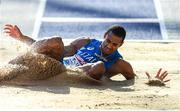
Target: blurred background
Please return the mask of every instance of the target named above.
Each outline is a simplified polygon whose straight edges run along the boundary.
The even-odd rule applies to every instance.
[[[2,31],[4,24],[8,23],[11,24],[15,24],[19,26],[23,33],[37,39],[45,37],[54,36],[60,36],[64,39],[73,39],[79,37],[84,36],[101,39],[107,29],[113,25],[119,25],[124,26],[127,31],[127,36],[126,40],[130,40],[137,41],[145,40],[149,41],[153,40],[157,40],[164,41],[162,40],[176,41],[180,39],[180,15],[179,17],[180,9],[180,0],[0,0],[0,18],[1,32],[1,36],[3,36]]]
[[[27,35],[37,40],[42,39],[46,37],[58,36],[62,37],[65,44],[69,43],[73,39],[84,36],[87,37],[99,39],[102,39],[106,30],[110,27],[114,25],[120,25],[124,27],[127,31],[126,42],[159,42],[163,43],[170,42],[180,42],[180,0],[0,0],[0,60],[1,64],[4,62],[9,61],[9,59],[17,56],[17,54],[22,53],[29,49],[26,45],[14,40],[7,36],[3,35],[3,28],[5,24],[11,24],[19,26],[24,35]],[[179,53],[180,47],[177,47],[178,54]]]

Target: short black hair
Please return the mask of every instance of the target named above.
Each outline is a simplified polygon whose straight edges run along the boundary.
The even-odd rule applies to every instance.
[[[126,33],[125,29],[121,26],[113,26],[107,30],[104,35],[104,38],[107,34],[112,33],[117,36],[123,39],[124,41],[126,34]]]

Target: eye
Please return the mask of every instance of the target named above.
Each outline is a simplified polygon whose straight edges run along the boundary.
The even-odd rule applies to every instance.
[[[107,43],[111,43],[111,42],[108,38],[107,41],[106,39]]]
[[[118,45],[119,44],[113,43],[113,46],[117,47]]]

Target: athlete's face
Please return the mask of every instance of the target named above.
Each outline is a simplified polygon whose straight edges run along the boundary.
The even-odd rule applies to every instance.
[[[111,54],[119,48],[123,43],[123,38],[117,36],[111,33],[110,34],[106,34],[103,42],[102,43],[102,50],[103,54],[107,55]]]

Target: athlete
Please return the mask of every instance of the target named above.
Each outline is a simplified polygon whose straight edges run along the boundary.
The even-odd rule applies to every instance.
[[[37,41],[33,39],[30,37],[24,35],[16,25],[6,24],[4,28],[4,32],[14,39],[21,41],[29,45],[30,45],[31,49],[36,52],[39,53],[47,55],[61,62],[66,66],[69,66],[78,67],[82,69],[86,72],[86,74],[93,78],[97,80],[99,80],[104,76],[108,77],[109,78],[118,74],[122,74],[127,80],[134,80],[135,76],[135,74],[131,65],[131,64],[124,60],[123,59],[122,55],[116,50],[123,45],[126,34],[126,32],[124,28],[120,26],[114,26],[110,28],[105,32],[103,41],[100,41],[95,39],[91,39],[87,37],[85,37],[79,38],[70,43],[69,45],[65,46],[64,45],[62,40],[61,37],[51,37],[50,39],[46,39]],[[166,82],[170,80],[164,80],[167,75],[167,71],[161,73],[161,69],[157,72],[156,78],[157,78],[161,81]],[[150,75],[148,72],[146,73],[149,79],[150,79]]]

